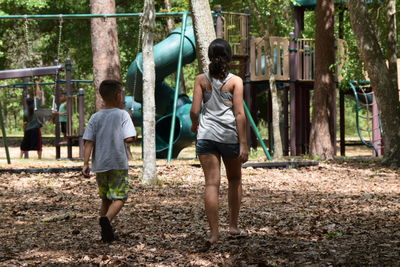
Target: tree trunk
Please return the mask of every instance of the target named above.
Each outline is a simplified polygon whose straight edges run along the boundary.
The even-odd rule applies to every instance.
[[[100,18],[91,19],[91,36],[93,59],[94,83],[96,90],[96,110],[98,110],[102,107],[103,103],[98,90],[101,82],[106,79],[111,79],[120,80],[121,76],[119,54],[118,38],[116,18],[108,18],[104,19]],[[112,14],[116,13],[115,4],[115,0],[90,0],[91,14]]]
[[[155,68],[153,52],[154,33],[155,25],[155,12],[153,0],[145,0],[144,4],[143,27],[143,43],[142,47],[143,59],[143,88],[146,88],[143,91],[143,152],[144,157],[143,160],[143,182],[146,184],[153,184],[157,181],[156,170],[156,155],[155,132]]]
[[[329,68],[335,63],[335,58],[334,15],[334,7],[333,0],[317,1],[316,12],[316,27],[315,50],[315,76],[312,118],[310,136],[310,152],[311,156],[319,156],[323,159],[332,159],[334,156],[334,140],[332,140],[332,126],[329,122],[335,117],[332,107],[332,102],[335,101],[335,84],[333,74]]]
[[[396,15],[396,1],[394,0],[388,0],[387,7],[387,18],[388,32],[387,41],[388,45],[387,52],[387,56],[389,64],[389,72],[391,75],[392,82],[397,85],[397,46],[396,48],[397,42],[397,38]]]
[[[197,55],[199,66],[201,72],[207,72],[209,63],[208,54],[208,46],[216,37],[209,1],[205,0],[191,0],[190,3],[192,15],[195,34],[196,39]]]
[[[391,75],[385,61],[386,61],[377,38],[374,33],[372,28],[367,6],[364,1],[354,0],[349,0],[348,5],[351,25],[356,38],[358,47],[361,53],[362,58],[370,79],[371,85],[374,90],[378,106],[381,112],[381,119],[383,132],[384,146],[384,156],[389,164],[390,163],[400,166],[400,103],[396,85],[391,78]]]
[[[173,30],[174,26],[174,21],[172,17],[168,17],[167,20],[167,26],[168,32],[171,32]],[[164,0],[164,6],[166,11],[169,12],[170,12],[171,6],[170,0]]]
[[[275,80],[274,69],[274,63],[271,57],[272,53],[272,49],[269,41],[270,31],[268,27],[262,18],[259,13],[259,9],[257,5],[256,0],[251,0],[252,4],[254,13],[257,14],[257,21],[261,28],[264,33],[264,42],[266,62],[265,67],[268,71],[269,75],[269,82],[271,94],[272,108],[272,123],[274,143],[274,151],[273,158],[281,158],[283,155],[283,145],[281,136],[280,125],[281,112],[280,103],[279,99]]]

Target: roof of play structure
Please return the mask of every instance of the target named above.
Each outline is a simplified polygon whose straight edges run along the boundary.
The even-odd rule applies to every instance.
[[[295,6],[300,6],[308,8],[314,8],[316,5],[316,0],[292,0],[292,4]],[[334,0],[335,5],[336,4],[345,3],[348,1],[346,0]],[[373,2],[373,0],[366,0],[367,3],[369,3]]]

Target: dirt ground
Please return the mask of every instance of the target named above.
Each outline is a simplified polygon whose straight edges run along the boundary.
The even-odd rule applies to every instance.
[[[18,174],[0,173],[0,266],[38,265],[43,266],[75,265],[150,266],[367,266],[400,266],[400,171],[379,166],[379,161],[363,158],[323,162],[318,166],[295,169],[265,169],[243,168],[244,197],[240,217],[240,227],[248,232],[248,236],[240,239],[230,239],[227,233],[227,184],[224,176],[221,183],[220,212],[221,239],[219,244],[206,252],[200,252],[208,230],[202,199],[203,182],[202,169],[196,166],[197,160],[178,160],[168,167],[164,160],[158,162],[158,185],[146,186],[140,183],[141,169],[137,167],[130,170],[132,184],[130,198],[114,224],[121,240],[110,244],[103,244],[100,240],[98,217],[98,201],[95,177],[83,178],[79,173],[39,174],[22,173]],[[80,162],[41,160],[14,160],[13,167],[61,166],[80,166]],[[135,159],[130,165],[137,166],[142,163]],[[6,169],[3,158],[0,167]]]

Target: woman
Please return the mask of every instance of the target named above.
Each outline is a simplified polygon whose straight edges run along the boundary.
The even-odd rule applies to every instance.
[[[34,100],[31,98],[26,99],[27,106],[27,110],[24,114],[23,126],[24,130],[24,136],[20,148],[21,152],[20,157],[22,158],[23,154],[31,150],[36,150],[38,154],[38,158],[41,159],[42,153],[42,139],[41,132],[40,128],[42,127],[41,123],[38,120],[34,112]]]
[[[229,43],[222,39],[216,39],[209,45],[208,56],[211,62],[209,66],[209,72],[197,76],[195,81],[192,108],[190,114],[192,122],[192,131],[197,133],[196,152],[200,160],[205,175],[205,209],[210,229],[210,237],[206,242],[206,248],[217,242],[219,237],[218,220],[218,204],[219,194],[221,157],[225,166],[228,182],[229,230],[229,234],[233,236],[241,236],[242,232],[238,229],[238,218],[242,194],[241,175],[241,164],[248,160],[248,150],[245,125],[246,121],[243,105],[243,82],[241,78],[229,72],[229,65],[232,55]],[[199,118],[202,102],[203,106],[201,117]]]

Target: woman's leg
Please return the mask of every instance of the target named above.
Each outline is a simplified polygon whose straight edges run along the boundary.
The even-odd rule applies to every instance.
[[[198,155],[204,172],[205,178],[205,190],[204,194],[205,206],[205,210],[209,225],[211,234],[209,242],[214,243],[218,241],[219,232],[218,227],[218,217],[219,197],[220,175],[220,170],[221,160],[219,155],[215,154],[207,154],[203,155]]]
[[[241,162],[239,158],[227,159],[223,159],[226,170],[227,177],[228,181],[228,194],[229,216],[229,234],[239,234],[240,232],[238,226],[238,219],[241,202],[242,196],[241,171]]]

